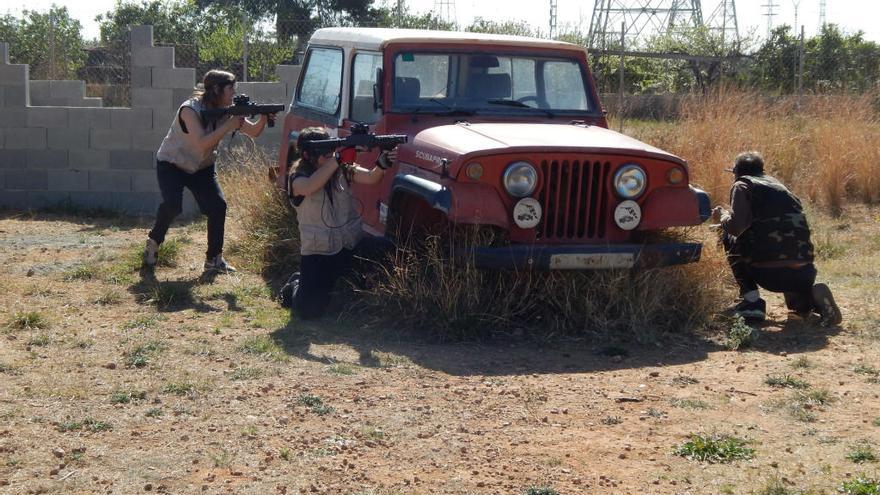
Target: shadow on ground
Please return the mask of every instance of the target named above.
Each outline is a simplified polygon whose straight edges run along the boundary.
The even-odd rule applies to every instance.
[[[432,343],[416,331],[397,331],[362,325],[355,321],[329,317],[313,321],[302,321],[295,318],[271,334],[291,356],[311,361],[332,364],[339,361],[322,353],[315,346],[345,345],[355,350],[359,356],[357,364],[366,367],[382,367],[380,356],[386,353],[404,358],[421,367],[457,376],[576,373],[686,364],[705,360],[711,352],[728,351],[718,339],[693,334],[667,335],[652,345],[629,342],[624,338],[610,340],[606,339],[559,340],[551,342],[538,342],[512,337],[497,338],[486,342]],[[808,320],[795,318],[785,321],[769,322],[764,325],[753,345],[737,352],[787,353],[792,354],[815,351],[828,345],[828,337],[839,332],[840,328],[822,328],[815,317]]]

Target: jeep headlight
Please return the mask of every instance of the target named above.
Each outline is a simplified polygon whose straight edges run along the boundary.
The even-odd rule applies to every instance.
[[[537,172],[533,166],[527,162],[523,161],[517,161],[510,164],[505,171],[503,177],[503,183],[505,188],[510,195],[521,198],[528,196],[535,190],[538,180],[538,176]]]
[[[626,199],[632,199],[638,197],[643,193],[647,185],[647,177],[645,172],[639,165],[633,164],[626,164],[616,171],[614,178],[614,186],[615,190],[620,197]]]

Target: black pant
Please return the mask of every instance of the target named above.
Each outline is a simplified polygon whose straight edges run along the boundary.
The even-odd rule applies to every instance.
[[[771,292],[783,293],[787,308],[800,313],[808,312],[814,309],[814,305],[812,297],[812,288],[815,282],[817,271],[812,262],[796,268],[786,267],[762,267],[751,264],[746,261],[749,247],[735,241],[731,235],[723,234],[722,240],[729,264],[740,289],[740,294],[743,295],[760,287]]]
[[[169,162],[157,161],[157,177],[163,201],[159,206],[154,226],[148,235],[159,244],[163,242],[169,227],[174,218],[182,212],[183,187],[188,188],[192,193],[202,213],[207,216],[207,230],[208,244],[206,256],[212,258],[221,253],[223,248],[227,204],[217,179],[214,164],[193,174],[189,174]]]
[[[333,255],[305,255],[301,257],[299,282],[293,295],[293,313],[301,318],[315,318],[324,314],[336,281],[351,271],[353,251],[348,249],[344,249]]]

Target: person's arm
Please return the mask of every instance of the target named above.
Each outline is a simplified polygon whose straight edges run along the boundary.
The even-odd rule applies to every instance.
[[[731,198],[731,210],[722,212],[720,223],[725,232],[734,236],[739,236],[748,229],[752,221],[752,213],[749,195],[749,185],[743,182],[738,181],[733,184]]]
[[[210,133],[206,133],[199,117],[193,109],[188,107],[182,107],[180,110],[180,117],[185,125],[187,132],[184,133],[185,139],[190,146],[203,154],[207,153],[218,145],[226,133],[240,128],[244,120],[244,117],[233,117],[229,119]]]
[[[356,183],[367,185],[378,184],[384,175],[384,171],[396,162],[397,148],[391,150],[381,152],[377,160],[375,165],[372,169],[368,169],[359,165],[355,164],[353,179]]]
[[[331,158],[309,176],[301,176],[297,177],[292,181],[290,194],[293,196],[308,196],[318,191],[322,188],[338,169],[339,165],[335,158]]]
[[[260,115],[256,123],[244,118],[244,122],[240,130],[240,132],[254,138],[258,137],[264,129],[269,120],[274,118],[274,114],[270,115]]]

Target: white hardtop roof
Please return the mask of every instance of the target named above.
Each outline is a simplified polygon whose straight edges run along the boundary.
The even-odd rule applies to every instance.
[[[321,44],[342,45],[365,49],[381,49],[389,42],[400,42],[423,43],[430,42],[447,43],[509,45],[551,48],[578,51],[584,51],[583,47],[571,43],[553,40],[520,36],[467,32],[386,28],[323,28],[314,32],[309,42],[311,44]]]

